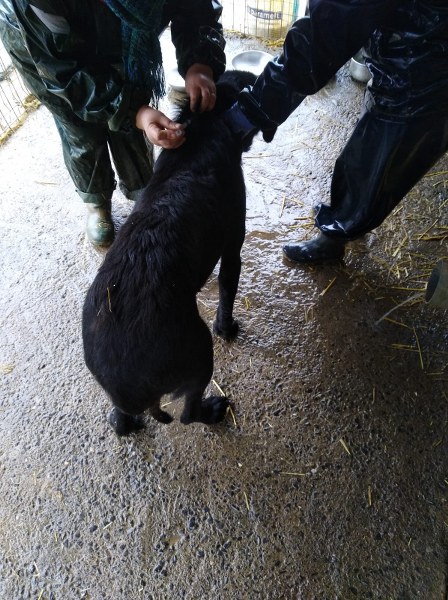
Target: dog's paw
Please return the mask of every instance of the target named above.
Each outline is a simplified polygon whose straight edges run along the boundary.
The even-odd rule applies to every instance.
[[[238,321],[233,319],[229,324],[222,324],[215,320],[213,324],[213,332],[217,335],[228,341],[233,340],[237,335],[239,330],[239,326]]]
[[[220,423],[225,417],[227,409],[230,404],[228,399],[223,396],[211,396],[204,399],[201,408],[201,415],[198,421],[208,424]]]
[[[125,436],[143,429],[145,425],[143,418],[138,415],[129,415],[124,413],[115,407],[110,411],[108,418],[109,423],[118,436]]]
[[[172,422],[173,421],[173,417],[168,413],[162,410],[159,409],[151,412],[152,417],[158,421],[159,422],[164,424],[168,424]]]

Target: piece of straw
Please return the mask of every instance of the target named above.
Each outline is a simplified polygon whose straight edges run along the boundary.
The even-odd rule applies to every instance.
[[[337,278],[338,277],[334,277],[327,286],[319,295],[319,296],[323,297],[325,293],[326,294],[328,290],[332,287],[335,282]]]
[[[347,454],[351,456],[351,452],[344,440],[341,438],[339,441],[343,447]]]
[[[424,366],[421,348],[418,336],[414,326],[413,328],[414,334],[417,345],[418,350],[419,354],[421,369],[424,370]]]

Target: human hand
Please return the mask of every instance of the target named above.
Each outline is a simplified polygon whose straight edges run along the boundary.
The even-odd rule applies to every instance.
[[[185,135],[184,126],[171,120],[162,112],[149,106],[145,105],[138,110],[136,117],[136,126],[145,132],[148,139],[152,144],[168,149],[172,149],[177,148],[185,142]]]
[[[193,112],[200,111],[198,112],[210,111],[214,108],[216,101],[216,87],[213,78],[213,70],[205,64],[195,63],[188,70],[185,77],[185,89],[190,99],[190,108]]]

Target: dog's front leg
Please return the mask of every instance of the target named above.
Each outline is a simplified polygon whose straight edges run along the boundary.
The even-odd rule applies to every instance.
[[[225,339],[230,340],[235,338],[238,332],[238,322],[233,319],[233,308],[238,286],[241,268],[241,259],[238,251],[238,255],[222,254],[218,278],[219,288],[219,303],[215,320],[213,324],[213,329],[214,333]]]

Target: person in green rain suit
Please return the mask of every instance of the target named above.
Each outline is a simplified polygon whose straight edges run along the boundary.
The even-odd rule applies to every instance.
[[[157,103],[164,93],[163,71],[159,35],[170,24],[180,73],[185,79],[185,86],[193,110],[212,110],[216,99],[215,81],[225,69],[224,39],[219,19],[223,7],[215,0],[156,0],[149,2],[130,0],[0,0],[0,37],[13,62],[30,90],[52,113],[61,139],[65,163],[78,193],[88,208],[86,235],[94,245],[107,246],[113,241],[114,228],[111,216],[111,198],[116,185],[115,170],[121,190],[128,199],[136,199],[151,177],[153,168],[152,145],[158,145],[168,149],[178,147],[185,139],[182,127],[157,110]]]

